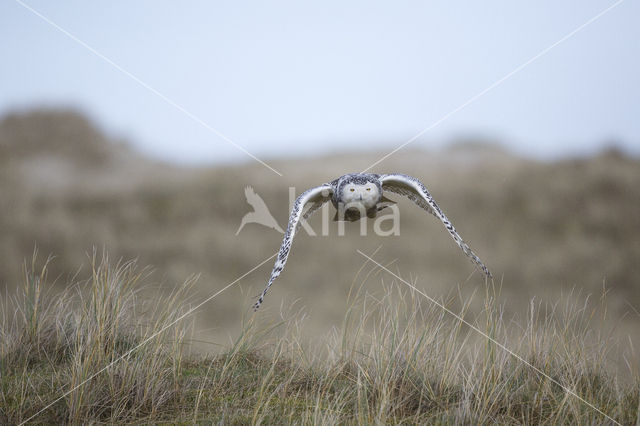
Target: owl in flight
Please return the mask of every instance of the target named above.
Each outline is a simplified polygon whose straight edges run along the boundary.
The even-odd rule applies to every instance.
[[[254,305],[254,310],[258,309],[262,303],[267,292],[284,267],[290,251],[293,239],[300,225],[300,219],[305,220],[325,203],[331,201],[337,210],[336,219],[341,220],[356,221],[365,215],[370,218],[375,217],[378,212],[393,202],[384,196],[385,192],[393,193],[405,196],[427,212],[437,217],[443,224],[453,239],[462,250],[488,277],[492,277],[488,269],[458,234],[453,225],[439,207],[425,186],[416,178],[401,174],[352,173],[303,192],[295,201],[289,219],[288,225],[273,270],[264,290]],[[309,204],[308,209],[303,213],[304,207]]]

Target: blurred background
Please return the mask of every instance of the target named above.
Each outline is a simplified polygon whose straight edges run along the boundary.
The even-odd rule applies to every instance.
[[[249,223],[236,235],[242,217],[252,209],[245,200],[244,187],[251,184],[283,228],[289,214],[289,186],[297,192],[377,163],[371,171],[408,173],[422,179],[464,238],[495,274],[508,315],[524,315],[530,299],[552,302],[571,291],[596,298],[608,291],[609,316],[621,338],[640,343],[640,88],[639,2],[599,1],[537,2],[524,4],[505,1],[459,4],[451,2],[324,2],[319,6],[290,2],[195,2],[179,9],[174,2],[50,2],[31,0],[0,3],[0,288],[5,296],[15,292],[24,259],[30,259],[36,245],[41,255],[56,255],[52,268],[57,287],[88,276],[89,257],[94,247],[107,250],[112,258],[135,258],[155,268],[153,292],[168,290],[199,273],[193,300],[203,300],[277,251],[282,237],[276,230]],[[359,235],[359,223],[347,225],[343,238],[331,222],[329,236],[299,234],[285,270],[266,299],[263,316],[277,316],[282,305],[306,311],[310,337],[329,330],[342,321],[350,286],[365,259],[355,249],[370,253],[379,248],[375,258],[435,297],[456,305],[458,296],[484,291],[484,282],[438,222],[405,200],[400,200],[400,236]],[[272,266],[270,261],[197,312],[196,337],[207,351],[234,338],[256,295],[262,290]],[[377,164],[381,158],[408,141],[408,145]],[[319,235],[321,218],[309,221]]]

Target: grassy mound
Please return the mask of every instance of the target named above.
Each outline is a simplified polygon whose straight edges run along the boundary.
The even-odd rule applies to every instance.
[[[487,339],[402,283],[387,283],[380,294],[367,294],[361,284],[377,276],[379,270],[363,268],[350,293],[350,305],[342,325],[310,346],[302,344],[304,314],[284,311],[274,323],[266,311],[246,318],[237,340],[218,355],[208,357],[187,353],[189,320],[177,321],[188,309],[189,282],[167,297],[143,301],[139,290],[147,279],[147,273],[133,262],[114,262],[95,256],[92,277],[56,295],[47,292],[46,266],[37,270],[34,262],[26,268],[21,295],[2,304],[0,336],[0,423],[140,423],[149,422],[296,423],[545,424],[615,424],[598,410],[622,424],[634,424],[640,416],[640,377],[631,367],[628,380],[620,381],[609,371],[607,356],[612,344],[607,334],[597,330],[598,317],[588,301],[580,304],[573,297],[549,307],[533,303],[523,319],[505,320],[492,286],[487,285],[483,314],[473,319],[467,317],[468,300],[457,314],[495,340]],[[500,348],[495,342],[503,343],[537,369],[544,371],[546,377]]]

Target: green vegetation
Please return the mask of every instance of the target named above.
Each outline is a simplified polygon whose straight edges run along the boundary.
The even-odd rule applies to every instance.
[[[25,269],[20,294],[2,305],[0,335],[0,424],[15,424],[30,418],[59,397],[65,396],[31,420],[35,424],[144,423],[148,422],[250,424],[282,422],[332,424],[358,423],[451,424],[604,424],[612,423],[593,409],[404,285],[386,280],[378,268],[365,263],[351,286],[347,311],[341,326],[308,344],[302,339],[304,324],[302,312],[282,312],[278,322],[267,323],[263,312],[245,318],[238,338],[218,355],[206,357],[189,352],[190,320],[176,321],[187,310],[192,281],[153,302],[141,296],[140,288],[149,285],[147,270],[139,268],[135,262],[113,262],[93,254],[91,279],[68,286],[61,294],[53,295],[47,279],[48,260],[40,269],[35,260]],[[607,331],[597,331],[607,302],[599,300],[595,309],[589,301],[570,296],[550,307],[532,302],[524,318],[506,319],[493,285],[486,284],[482,312],[472,316],[469,310],[472,300],[463,300],[458,314],[591,403],[621,424],[632,424],[640,420],[640,375],[631,365],[623,382],[611,373],[608,356],[614,342]],[[383,278],[383,290],[369,294],[365,283]],[[442,301],[452,307],[452,300]]]

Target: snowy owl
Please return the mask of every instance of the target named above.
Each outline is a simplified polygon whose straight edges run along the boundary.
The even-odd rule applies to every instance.
[[[436,203],[427,189],[419,180],[413,177],[401,174],[352,173],[344,175],[334,180],[303,192],[295,201],[290,215],[288,225],[273,270],[264,290],[254,305],[254,310],[258,309],[262,303],[267,292],[284,267],[290,251],[293,239],[300,225],[300,219],[305,220],[325,203],[331,201],[337,211],[337,218],[349,221],[356,221],[365,215],[370,218],[375,217],[377,213],[393,202],[384,196],[385,192],[393,193],[405,196],[427,212],[437,217],[443,224],[453,239],[462,250],[487,276],[491,277],[489,270],[457,233],[453,225]],[[310,204],[309,208],[303,213],[306,204]]]

